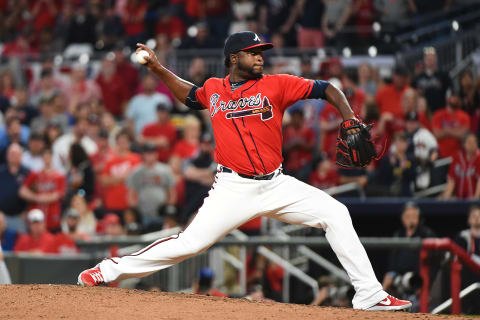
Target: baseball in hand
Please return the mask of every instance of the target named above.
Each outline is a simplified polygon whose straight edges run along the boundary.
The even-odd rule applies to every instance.
[[[149,53],[145,50],[140,50],[140,51],[136,53],[136,56],[138,63],[142,64],[146,64],[148,61],[144,58],[149,56]]]

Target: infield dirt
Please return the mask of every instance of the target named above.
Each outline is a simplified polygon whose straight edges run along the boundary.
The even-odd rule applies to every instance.
[[[259,302],[254,302],[243,299],[235,299],[219,298],[195,295],[144,291],[104,287],[86,288],[68,285],[0,285],[0,319],[99,319],[103,320],[144,319],[190,319],[198,320],[235,319],[258,320],[293,320],[298,319],[307,320],[332,319],[336,320],[379,319],[419,319],[424,320],[437,319],[467,319],[459,316],[441,316],[426,314],[399,312],[371,312],[340,308],[319,307],[279,303]]]

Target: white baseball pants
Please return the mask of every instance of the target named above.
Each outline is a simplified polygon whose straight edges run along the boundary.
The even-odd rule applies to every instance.
[[[135,277],[144,277],[173,265],[204,251],[231,231],[251,219],[262,215],[288,223],[305,225],[311,227],[323,228],[326,232],[326,237],[352,282],[356,293],[353,299],[353,308],[358,309],[365,309],[374,305],[388,295],[377,280],[366,252],[355,231],[347,208],[337,200],[320,190],[290,176],[279,173],[273,180],[254,180],[240,177],[234,173],[220,172],[208,195],[198,213],[184,232],[172,237],[161,239],[133,254],[118,258],[104,259],[99,266],[105,281],[110,282]]]

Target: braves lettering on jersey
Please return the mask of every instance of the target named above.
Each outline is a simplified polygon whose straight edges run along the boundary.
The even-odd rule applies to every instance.
[[[288,75],[266,75],[259,79],[250,80],[237,89],[232,91],[228,75],[225,79],[215,78],[208,79],[202,88],[196,89],[196,99],[204,108],[209,109],[216,143],[215,161],[240,173],[252,175],[271,173],[282,164],[282,122],[285,109],[298,100],[308,97],[312,90],[314,81]]]

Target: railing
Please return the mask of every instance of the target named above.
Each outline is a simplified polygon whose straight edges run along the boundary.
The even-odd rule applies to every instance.
[[[460,294],[461,284],[461,273],[460,273],[462,266],[459,261],[459,260],[475,272],[480,275],[480,264],[473,260],[469,254],[462,248],[448,238],[442,239],[427,239],[423,240],[422,248],[420,254],[420,272],[423,282],[420,298],[420,312],[426,313],[429,312],[430,286],[430,269],[428,259],[428,255],[429,251],[436,251],[438,250],[450,252],[454,255],[450,265],[451,269],[450,281],[451,295],[451,314],[460,314],[461,312]]]
[[[464,289],[460,291],[459,297],[461,299],[476,291],[476,290],[480,290],[480,282],[478,282],[470,285]],[[452,305],[452,298],[449,298],[443,303],[438,306],[432,310],[431,314],[438,314],[444,311]]]

